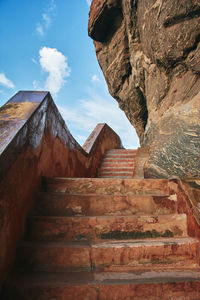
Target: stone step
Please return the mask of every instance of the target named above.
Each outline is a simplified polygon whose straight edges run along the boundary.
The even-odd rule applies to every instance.
[[[129,158],[124,158],[126,157],[120,158],[121,157],[117,158],[111,157],[106,158],[106,157],[102,160],[102,164],[112,163],[113,165],[114,163],[119,164],[123,163],[126,164],[132,164],[132,165],[134,164],[134,160]]]
[[[40,192],[37,197],[37,202],[35,214],[39,215],[60,216],[86,216],[109,215],[123,215],[146,214],[168,214],[177,212],[177,200],[175,195],[170,197],[154,196],[142,196],[134,195],[122,196],[108,195],[82,194],[76,195],[56,192],[52,192],[48,193]]]
[[[126,159],[134,161],[135,157],[135,155],[131,154],[106,154],[103,159],[103,161],[107,160],[108,159],[117,159],[121,160],[119,159],[124,159],[124,160]]]
[[[136,155],[137,153],[137,149],[110,149],[112,150],[108,150],[107,149],[106,154],[131,154]]]
[[[83,240],[87,241],[108,240],[115,240],[134,239],[164,237],[180,237],[187,236],[186,215],[184,214],[176,214],[172,215],[163,215],[153,216],[149,215],[133,216],[108,216],[86,217],[51,217],[37,216],[29,218],[28,225],[29,230],[28,233],[29,239],[39,241],[78,241]]]
[[[171,299],[178,300],[196,300],[200,299],[200,270],[185,269],[179,270],[180,269],[171,270],[167,270],[134,272],[119,273],[111,272],[78,272],[74,273],[62,272],[51,273],[41,272],[22,274],[13,274],[7,285],[6,293],[3,300],[47,300],[51,299],[58,300],[77,300],[81,299],[94,300],[123,300],[125,299],[130,300],[134,299],[139,300],[167,300]]]
[[[110,149],[105,152],[107,154],[112,154],[110,153],[117,154],[132,154],[136,155],[137,153],[137,149]]]
[[[117,171],[119,172],[115,172],[109,171],[111,172],[99,172],[98,178],[111,178],[115,179],[113,178],[120,179],[132,179],[134,177],[134,173],[133,171],[129,172],[123,172]]]
[[[26,271],[30,270],[35,272],[36,271],[58,272],[71,271],[91,271],[91,246],[89,243],[79,242],[74,243],[72,242],[39,242],[25,241],[17,250],[17,256],[16,269]]]
[[[135,179],[101,178],[45,178],[44,181],[45,189],[48,191],[55,191],[62,192],[70,194],[93,194],[116,195],[144,195],[165,196],[169,196],[169,181],[166,179]]]
[[[190,268],[199,266],[198,260],[199,246],[199,240],[192,238],[186,237],[184,238],[165,238],[145,240],[128,241],[116,241],[94,244],[91,251],[91,260],[93,269],[100,271],[113,271],[117,272],[150,269],[150,270],[168,268],[170,269],[175,268]]]
[[[100,178],[108,175],[109,176],[113,176],[118,175],[123,176],[127,176],[131,178],[133,177],[134,170],[132,169],[134,168],[110,168],[106,167],[108,168],[100,168],[98,173],[98,177],[100,177]]]
[[[102,163],[98,171],[98,177],[101,178],[118,178],[129,179],[133,178],[134,174],[134,167],[137,151],[138,150],[131,150],[133,149],[128,150],[124,149],[113,149],[115,150],[110,150],[105,153]]]
[[[166,238],[145,240],[129,241],[116,241],[100,243],[94,243],[78,242],[74,243],[60,242],[25,242],[18,250],[18,267],[22,270],[59,272],[70,271],[117,271],[119,272],[149,269],[161,269],[166,268],[170,269],[175,268],[194,268],[198,266],[198,262],[197,255],[199,251],[199,243],[197,239],[186,237],[182,238]]]
[[[111,166],[107,166],[105,167],[101,167],[100,169],[100,173],[109,172],[122,172],[133,173],[133,167],[122,166],[116,167]]]
[[[133,177],[132,173],[131,175],[125,174],[127,173],[121,174],[116,173],[112,173],[108,175],[107,174],[105,175],[98,176],[98,178],[111,179],[116,179],[114,178],[119,179],[132,179]]]
[[[122,178],[129,179],[133,178],[133,171],[130,172],[126,171],[127,172],[121,171],[115,171],[117,172],[113,171],[113,172],[111,171],[109,172],[100,172],[99,176],[97,177],[102,178]]]
[[[102,163],[100,169],[107,168],[131,168],[133,169],[134,167],[133,162],[127,162],[127,163],[119,161],[120,162],[116,162],[115,161],[108,163],[109,162]]]

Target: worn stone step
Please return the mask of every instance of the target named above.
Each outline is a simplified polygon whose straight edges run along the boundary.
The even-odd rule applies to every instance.
[[[117,167],[108,166],[104,167],[101,167],[100,169],[100,173],[107,172],[124,172],[133,173],[133,167],[125,167],[127,166],[123,167]]]
[[[98,177],[101,178],[124,178],[129,179],[133,178],[133,172],[131,172],[125,171],[127,172],[120,171],[116,172],[118,171],[114,172],[110,171],[111,172],[104,172],[100,173]]]
[[[101,178],[118,178],[129,179],[133,178],[134,174],[134,167],[136,158],[137,150],[130,150],[122,149],[124,150],[116,149],[112,150],[110,150],[105,153],[104,157],[98,172],[98,177]]]
[[[132,165],[134,164],[134,160],[133,159],[122,157],[124,158],[119,157],[119,158],[114,157],[110,157],[106,158],[106,157],[102,160],[102,164],[112,163],[113,164],[123,164],[121,163],[128,164],[132,164]]]
[[[133,179],[101,178],[45,178],[44,181],[47,191],[55,191],[62,192],[70,194],[91,194],[120,195],[146,195],[165,196],[169,195],[169,181],[166,179]]]
[[[127,159],[126,161],[126,159],[122,159],[121,161],[121,159],[117,160],[113,159],[110,159],[111,162],[106,161],[108,160],[103,160],[101,164],[101,166],[108,165],[112,166],[117,165],[121,166],[125,165],[123,166],[128,166],[132,167],[134,165],[134,161],[132,160]]]
[[[105,172],[103,173],[102,173],[97,177],[102,178],[120,178],[129,179],[133,178],[133,173],[131,172],[132,173],[128,172],[130,173],[126,172],[127,173],[123,172]]]
[[[118,175],[125,176],[129,176],[131,179],[133,176],[134,172],[133,168],[100,168],[99,173],[98,171],[99,176],[97,177],[107,176],[105,175],[112,176]]]
[[[88,241],[97,240],[111,240],[116,239],[120,240],[127,239],[134,239],[164,237],[180,237],[188,235],[187,234],[186,214],[176,214],[174,215],[163,215],[153,216],[149,215],[133,216],[108,216],[86,217],[48,217],[40,216],[30,217],[28,221],[29,228],[28,235],[30,240],[53,241],[77,241],[84,240]]]
[[[96,244],[92,246],[91,257],[92,266],[94,270],[103,271],[114,271],[118,272],[135,270],[152,269],[175,268],[198,267],[199,265],[198,257],[199,249],[199,240],[192,238],[187,237],[183,238],[169,238],[155,239],[130,241],[115,241]]]
[[[136,157],[136,153],[134,152],[106,152],[103,158],[103,161],[107,159],[128,159],[134,161],[135,161]]]
[[[137,154],[137,150],[135,149],[109,149],[111,150],[107,150],[105,153],[106,155],[109,154],[122,154],[126,155],[127,154],[131,154],[135,155]]]
[[[120,173],[118,174],[123,173],[133,174],[133,168],[116,168],[109,167],[105,168],[100,168],[99,172],[100,174],[105,173]]]
[[[42,192],[37,195],[37,202],[35,214],[41,215],[58,216],[86,216],[109,215],[122,215],[145,214],[168,214],[177,212],[177,199],[175,195],[168,197],[157,196],[153,196],[125,195],[121,196],[113,195],[81,194],[77,195],[55,192],[46,193]]]
[[[129,241],[118,241],[99,243],[93,243],[89,244],[85,242],[68,243],[66,242],[25,242],[18,250],[18,266],[24,269],[34,271],[87,271],[91,270],[106,271],[125,271],[149,269],[160,269],[167,268],[171,269],[176,267],[180,268],[184,268],[188,267],[193,268],[198,266],[199,241],[193,238],[168,238],[145,240]]]
[[[200,269],[194,270],[189,269],[179,270],[175,270],[151,271],[118,273],[116,272],[83,272],[69,273],[65,272],[61,273],[52,273],[40,272],[24,274],[13,274],[10,280],[7,284],[7,288],[3,300],[47,300],[51,299],[58,300],[76,300],[80,299],[95,300],[125,300],[161,300],[159,299],[167,300],[171,299],[178,300],[196,300],[200,299]]]
[[[107,154],[103,157],[103,161],[104,161],[108,159],[119,159],[117,160],[123,159],[125,160],[126,159],[134,161],[135,159],[135,155],[131,154]]]
[[[129,158],[133,160],[135,160],[136,156],[135,154],[131,153],[106,153],[103,158],[103,159],[108,158],[112,158],[110,157],[115,158]]]
[[[134,167],[133,162],[126,162],[128,163],[120,162],[121,161],[117,162],[114,161],[109,163],[106,162],[102,163],[100,169],[113,168],[131,168],[133,169]]]
[[[132,154],[136,155],[137,153],[137,149],[110,149],[112,150],[108,150],[107,149],[106,154],[113,154],[111,153],[116,154]]]
[[[98,178],[111,179],[116,179],[114,178],[119,179],[132,179],[133,177],[132,173],[131,175],[127,175],[126,173],[121,175],[122,174],[112,173],[110,174],[108,176],[108,174],[100,176],[98,176]]]
[[[48,272],[53,271],[57,272],[70,271],[86,271],[91,270],[91,246],[87,243],[83,242],[79,243],[61,242],[39,242],[25,241],[17,250],[17,257],[16,268],[20,270],[42,271],[46,271]]]

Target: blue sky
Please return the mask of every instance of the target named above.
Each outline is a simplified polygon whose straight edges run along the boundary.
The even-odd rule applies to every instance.
[[[110,126],[118,133],[122,140],[123,144],[126,148],[137,148],[139,145],[138,139],[134,129],[118,106],[117,102],[109,95],[103,76],[97,61],[92,40],[88,37],[87,28],[90,0],[34,0],[30,1],[20,0],[0,0],[0,106],[12,97],[18,90],[49,90],[65,121],[67,126],[77,141],[82,145],[97,123],[106,123]]]

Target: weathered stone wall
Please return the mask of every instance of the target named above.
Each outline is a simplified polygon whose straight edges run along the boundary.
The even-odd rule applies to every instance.
[[[24,234],[26,216],[34,207],[35,194],[41,187],[41,181],[43,176],[48,177],[54,176],[79,177],[94,177],[100,162],[104,153],[107,149],[117,148],[121,148],[121,142],[118,136],[110,127],[105,124],[99,124],[92,133],[86,142],[84,149],[76,142],[69,132],[52,99],[48,92],[18,92],[7,104],[0,108],[0,246],[0,287],[14,260],[16,246]]]
[[[125,113],[137,132],[142,146],[149,148],[149,158],[145,168],[145,177],[200,177],[200,124],[199,120],[200,108],[200,9],[200,2],[196,0],[165,0],[92,0],[89,22],[89,34],[94,40],[97,58],[102,69],[111,94],[118,102],[120,107]]]
[[[175,194],[177,195],[177,207],[178,213],[186,213],[187,215],[187,221],[188,235],[190,236],[197,237],[200,241],[200,215],[199,211],[200,195],[200,180],[190,179],[186,181],[183,181],[175,179],[170,181],[170,191],[172,195]]]

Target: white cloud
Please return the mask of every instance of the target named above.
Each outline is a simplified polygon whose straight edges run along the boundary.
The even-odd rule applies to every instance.
[[[14,85],[12,81],[8,79],[4,73],[0,73],[0,85],[2,85],[8,88],[14,88]]]
[[[119,108],[117,103],[114,99],[109,96],[105,97],[100,96],[95,90],[89,90],[89,99],[83,99],[79,100],[77,105],[74,109],[66,105],[62,106],[58,106],[60,112],[65,120],[67,125],[72,133],[79,143],[83,144],[85,140],[84,141],[82,137],[80,140],[80,131],[83,136],[89,135],[98,123],[106,123],[119,135],[122,140],[123,144],[126,148],[137,148],[139,145],[138,138],[133,127],[129,122],[125,115]]]
[[[51,0],[49,4],[48,11],[49,12],[51,12],[55,10],[56,8],[55,0]]]
[[[35,89],[39,89],[39,83],[40,85],[39,81],[34,80],[32,83],[33,85],[34,90]]]
[[[44,25],[46,29],[48,29],[51,23],[51,19],[49,15],[45,13],[41,15],[43,16],[42,17],[44,21]]]
[[[60,52],[56,49],[54,48],[42,47],[39,52],[40,56],[40,64],[43,70],[49,74],[46,80],[45,84],[45,88],[51,92],[55,95],[57,94],[62,87],[66,81],[64,78],[69,77],[71,70],[67,62],[67,57],[66,57]]]
[[[87,4],[90,6],[92,1],[93,0],[86,0]]]
[[[48,7],[45,10],[41,17],[41,21],[36,24],[36,29],[37,33],[41,36],[44,36],[45,32],[49,27],[51,23],[51,20],[53,16],[54,11],[56,7],[55,2],[54,0],[51,0],[49,3]]]
[[[44,31],[43,27],[39,22],[36,26],[36,30],[38,34],[39,33],[40,36],[43,36],[44,35]]]
[[[93,75],[91,80],[93,81],[91,82],[100,82],[100,80],[96,74]]]

